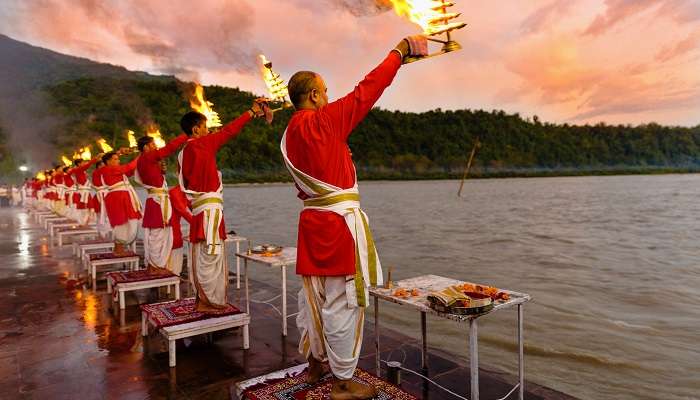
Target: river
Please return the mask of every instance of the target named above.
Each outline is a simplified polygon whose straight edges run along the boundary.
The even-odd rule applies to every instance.
[[[430,273],[487,284],[530,294],[534,299],[525,306],[526,379],[586,399],[687,399],[700,397],[700,175],[665,175],[661,176],[633,176],[467,180],[462,198],[456,197],[459,181],[361,182],[362,207],[368,213],[384,268],[393,265],[395,280]],[[295,246],[297,219],[301,204],[292,185],[229,186],[225,190],[226,221],[229,227],[256,243],[267,242]],[[480,364],[516,374],[516,311],[496,311],[480,320]],[[467,333],[465,327],[429,316],[429,345],[467,359]],[[402,308],[383,304],[382,325],[419,338],[420,328],[418,315]],[[277,283],[279,272],[253,265],[250,277]],[[299,290],[298,278],[290,276],[292,290]],[[296,302],[290,298],[290,312],[296,312]]]

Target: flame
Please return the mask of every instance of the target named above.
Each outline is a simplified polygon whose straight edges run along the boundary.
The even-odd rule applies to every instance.
[[[447,12],[447,8],[456,5],[452,2],[444,0],[390,0],[396,13],[400,16],[404,17],[417,24],[423,29],[423,33],[427,35],[435,35],[463,27],[466,24],[458,22],[448,22],[451,20],[460,16],[460,13],[453,13]]]
[[[158,149],[163,148],[166,144],[162,137],[160,132],[158,128],[156,127],[149,127],[147,131],[147,136],[152,137],[156,146]]]
[[[61,158],[65,166],[71,166],[72,164],[72,163],[71,159],[70,159],[64,155]]]
[[[37,179],[42,181],[46,179],[46,174],[45,176],[44,172],[38,172],[36,175],[36,177]]]
[[[213,103],[208,101],[204,99],[204,94],[203,87],[197,83],[195,89],[193,96],[189,100],[191,108],[196,111],[202,113],[207,119],[206,127],[210,128],[222,126],[218,113],[214,111],[212,107]]]
[[[129,147],[132,148],[137,147],[137,142],[133,131],[131,130],[130,129],[127,133],[127,138],[129,143]]]
[[[105,139],[100,138],[100,139],[97,140],[98,145],[100,146],[103,153],[107,153],[113,151],[113,148],[108,144],[107,143]]]
[[[80,149],[80,156],[84,161],[88,161],[92,159],[92,156],[90,146],[83,147],[85,148]]]
[[[272,63],[261,53],[259,57],[261,64],[260,69],[271,99],[274,101],[285,101],[285,99],[288,95],[288,88],[280,76],[272,70]]]
[[[81,152],[78,151],[74,152],[72,156],[72,160],[76,160],[81,158],[80,153]]]

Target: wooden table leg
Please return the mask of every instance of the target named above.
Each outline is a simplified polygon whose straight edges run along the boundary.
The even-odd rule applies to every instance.
[[[469,342],[470,364],[471,395],[470,400],[479,400],[479,374],[478,367],[479,369],[478,352],[478,336],[477,323],[475,318],[469,319]]]
[[[248,348],[249,350],[249,325],[247,324],[243,326],[243,348],[247,350]]]
[[[168,341],[169,353],[169,366],[171,367],[175,367],[176,365],[176,340],[170,340]]]

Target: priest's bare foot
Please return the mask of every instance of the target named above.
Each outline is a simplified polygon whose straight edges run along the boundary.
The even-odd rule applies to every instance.
[[[312,356],[308,358],[309,364],[309,368],[306,381],[308,384],[312,385],[316,384],[327,371],[324,368],[324,364],[320,361],[317,360]]]
[[[150,264],[149,264],[147,268],[147,270],[148,274],[157,275],[164,275],[168,273],[168,271],[166,268],[162,268],[154,266]]]
[[[116,255],[120,256],[125,254],[126,253],[124,245],[121,243],[115,242],[113,252]]]
[[[333,400],[365,400],[373,398],[377,396],[377,392],[373,387],[351,380],[344,380],[336,379],[333,384],[331,391],[330,398]]]
[[[197,312],[206,313],[204,314],[211,313],[215,313],[221,311],[221,308],[225,308],[223,307],[217,307],[209,305],[206,305],[198,302],[196,305],[195,310]]]

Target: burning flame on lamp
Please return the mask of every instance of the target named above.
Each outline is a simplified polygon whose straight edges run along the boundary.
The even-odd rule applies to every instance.
[[[97,140],[97,142],[101,149],[103,153],[107,153],[113,151],[113,148],[108,144],[107,143],[105,139],[104,139],[101,138]]]
[[[70,159],[64,155],[61,158],[65,166],[71,166],[72,164],[72,163],[71,159]]]
[[[129,145],[130,148],[134,148],[137,147],[137,142],[133,131],[132,130],[128,130],[127,133],[127,137]]]
[[[159,149],[165,147],[166,144],[162,137],[160,132],[158,128],[154,127],[149,127],[147,131],[147,136],[152,137],[157,148]]]
[[[218,113],[213,110],[213,103],[208,101],[204,99],[204,94],[203,87],[197,83],[195,89],[193,96],[189,99],[190,105],[192,109],[204,115],[207,119],[206,126],[209,128],[221,127],[222,125]]]
[[[42,181],[46,179],[45,173],[40,171],[40,172],[37,173],[36,176],[37,179]]]
[[[84,161],[88,161],[92,159],[92,156],[90,146],[83,147],[85,148],[80,149],[80,156]]]
[[[447,9],[454,6],[455,2],[444,0],[390,0],[397,14],[419,25],[423,30],[423,34],[429,36],[446,35],[445,39],[440,39],[429,37],[428,40],[440,43],[443,45],[439,52],[420,57],[409,57],[403,62],[410,63],[425,58],[439,55],[461,49],[461,45],[451,38],[451,32],[465,27],[466,23],[451,21],[460,16],[461,13],[448,12]]]
[[[284,82],[280,75],[272,70],[272,62],[267,59],[264,55],[260,54],[259,57],[261,64],[261,72],[269,93],[271,100],[284,103],[281,107],[271,110],[274,112],[284,109],[291,108],[292,104],[287,99],[289,94],[287,86]]]

